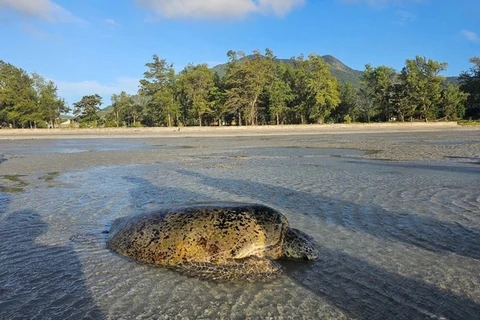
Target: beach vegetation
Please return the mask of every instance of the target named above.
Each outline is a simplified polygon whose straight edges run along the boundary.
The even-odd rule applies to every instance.
[[[101,120],[99,112],[102,104],[102,98],[99,94],[89,95],[83,96],[81,100],[73,104],[74,107],[73,112],[76,121],[79,122],[81,127],[97,127],[100,119]]]
[[[472,57],[470,61],[473,65],[470,70],[461,73],[459,77],[460,85],[460,89],[464,92],[469,94],[465,103],[465,113],[464,117],[467,119],[471,118],[474,119],[480,119],[480,56],[476,57]]]
[[[240,51],[228,50],[226,64],[212,68],[205,64],[189,64],[177,73],[173,64],[154,54],[151,61],[145,64],[146,68],[136,93],[132,94],[122,91],[111,95],[111,104],[102,110],[102,97],[97,93],[86,95],[73,104],[73,114],[70,124],[74,127],[120,127],[261,125],[375,122],[398,121],[428,121],[480,119],[480,57],[470,58],[473,68],[460,74],[457,82],[441,75],[448,67],[447,63],[435,61],[421,56],[405,60],[405,66],[399,71],[387,66],[374,66],[367,64],[362,72],[355,73],[355,77],[338,77],[339,70],[353,74],[353,69],[347,67],[333,57],[310,54],[307,58],[302,55],[288,59],[278,59],[269,48],[262,52],[255,50],[250,54]],[[59,96],[55,83],[35,73],[29,74],[24,70],[0,60],[0,127],[23,128],[60,127],[61,115],[70,112],[66,101]]]

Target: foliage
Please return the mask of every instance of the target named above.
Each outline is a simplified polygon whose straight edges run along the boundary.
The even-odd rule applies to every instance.
[[[353,71],[331,56],[310,55],[306,58],[302,55],[289,59],[277,59],[271,50],[267,49],[262,54],[257,50],[248,55],[241,51],[229,51],[224,78],[204,64],[189,64],[177,74],[172,64],[154,54],[152,61],[145,64],[146,68],[137,93],[132,95],[122,92],[111,95],[111,105],[101,111],[102,99],[98,94],[85,95],[79,102],[73,103],[75,119],[81,127],[102,126],[155,126],[296,124],[301,123],[393,121],[442,119],[457,120],[480,117],[480,57],[469,59],[475,65],[467,72],[461,73],[459,85],[439,75],[448,65],[419,56],[405,61],[405,66],[399,73],[387,66],[374,67],[368,64],[362,73],[360,84],[355,80],[339,83],[333,70]],[[70,112],[64,100],[59,97],[54,83],[37,74],[32,74],[0,60],[0,126],[22,127],[53,127],[59,124],[60,114]]]
[[[412,120],[415,114],[417,107],[414,100],[409,97],[406,84],[402,83],[398,83],[393,86],[392,91],[392,99],[391,99],[394,111],[399,120],[404,121],[407,119]]]
[[[329,116],[333,109],[337,107],[340,102],[340,93],[338,81],[331,75],[329,67],[320,56],[311,54],[306,61],[307,87],[308,92],[307,94],[310,114],[308,116],[311,122],[323,123],[326,117]]]
[[[238,124],[242,125],[242,114],[246,119],[247,123],[251,125],[256,125],[258,117],[257,111],[257,107],[259,103],[259,98],[262,93],[271,83],[273,79],[274,69],[274,57],[272,52],[267,48],[263,57],[258,50],[251,56],[247,56],[242,52],[237,52],[229,51],[228,55],[230,59],[225,77],[226,97],[225,105],[228,110],[235,111],[238,115]],[[237,55],[241,57],[241,61],[237,59]]]
[[[64,99],[59,97],[57,93],[57,88],[54,82],[50,80],[47,80],[41,76],[33,72],[32,77],[34,84],[34,88],[37,93],[37,101],[40,115],[43,120],[48,123],[48,126],[52,128],[59,125],[60,116],[70,111]]]
[[[426,121],[430,118],[436,118],[439,112],[438,107],[441,100],[442,84],[446,78],[438,75],[440,72],[446,69],[447,65],[446,63],[442,63],[423,57],[418,56],[414,59],[406,59],[406,65],[402,70],[400,77],[405,86],[405,91],[409,104],[417,106],[417,113],[420,118]]]
[[[26,123],[30,126],[41,119],[36,102],[37,95],[33,87],[33,80],[24,70],[7,63],[0,61],[0,120],[3,122],[10,123],[14,128],[19,126],[23,127]]]
[[[113,94],[111,98],[112,106],[110,117],[112,118],[113,124],[117,127],[122,126],[125,122],[127,114],[129,115],[132,109],[133,104],[132,97],[123,91],[119,94]]]
[[[180,109],[178,101],[176,98],[176,81],[175,72],[172,64],[168,64],[165,59],[161,59],[155,54],[153,57],[153,62],[145,63],[149,71],[144,72],[144,79],[140,80],[140,93],[150,97],[147,107],[147,111],[144,115],[144,121],[146,125],[153,126],[172,126],[179,123]]]
[[[480,119],[480,57],[473,57],[469,60],[474,66],[470,70],[466,72],[462,72],[459,78],[460,84],[461,84],[460,89],[465,92],[469,94],[469,95],[465,104],[465,117],[467,118]]]
[[[360,79],[363,73],[361,71],[350,68],[334,57],[330,55],[326,55],[322,56],[322,58],[328,65],[331,73],[341,84],[350,83],[354,88],[358,88],[360,84]],[[227,71],[227,64],[220,64],[213,67],[212,69],[220,78],[224,77]],[[275,65],[282,64],[289,66],[293,66],[295,58],[287,59],[282,59],[274,58]]]
[[[183,123],[188,123],[190,119],[197,119],[197,125],[202,126],[203,120],[202,120],[205,114],[211,113],[213,104],[210,98],[210,94],[214,94],[213,90],[214,84],[214,74],[212,70],[210,70],[206,64],[194,65],[190,64],[181,71],[178,77],[179,98],[182,102],[183,115],[182,117]]]
[[[441,108],[442,116],[449,120],[457,120],[462,118],[465,114],[465,103],[468,97],[468,93],[462,92],[459,86],[449,83],[442,89],[441,96]]]
[[[294,59],[292,83],[295,92],[294,109],[299,117],[301,123],[323,123],[325,119],[340,102],[340,92],[338,82],[331,74],[328,66],[320,56],[312,54],[305,60],[303,56]]]
[[[271,84],[267,89],[268,98],[269,102],[269,111],[271,115],[270,122],[278,125],[285,122],[288,111],[288,107],[289,103],[293,100],[294,96],[292,89],[287,81],[288,66],[283,63],[276,65],[274,77]]]
[[[370,111],[368,118],[374,116],[378,116],[381,120],[386,121],[390,120],[394,112],[391,102],[392,94],[395,78],[397,76],[396,72],[393,68],[385,66],[380,66],[373,69],[371,65],[367,64],[362,79],[361,86],[366,94],[366,98],[371,99],[370,103],[374,106],[374,110]]]
[[[358,105],[357,90],[349,83],[344,83],[341,88],[340,100],[341,101],[338,107],[334,110],[333,117],[335,122],[345,122],[349,123],[356,120],[358,112]]]
[[[22,69],[0,60],[0,126],[9,125],[14,128],[19,127],[28,127],[32,128],[58,125],[57,121],[60,119],[60,113],[68,112],[65,101],[58,97],[56,85],[51,81],[46,81],[44,78],[37,74],[30,75]]]
[[[81,124],[81,126],[91,126],[96,127],[100,118],[98,113],[100,110],[100,106],[102,103],[102,97],[97,94],[89,95],[83,96],[81,100],[73,104],[74,108],[73,112],[75,116],[75,120]]]

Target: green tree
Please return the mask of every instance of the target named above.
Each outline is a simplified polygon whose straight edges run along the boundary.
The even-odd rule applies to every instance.
[[[461,91],[459,86],[449,83],[442,89],[441,96],[441,103],[440,103],[442,115],[448,120],[455,120],[463,118],[465,114],[465,103],[468,97],[468,93]]]
[[[319,55],[311,54],[306,61],[302,56],[293,59],[294,73],[293,88],[295,95],[294,101],[295,103],[294,109],[298,113],[301,123],[322,123],[340,103],[340,93],[338,81],[331,75],[329,66]]]
[[[480,119],[480,57],[473,57],[469,60],[474,66],[468,71],[461,73],[459,78],[461,86],[461,90],[469,94],[469,95],[465,104],[466,109],[465,116],[468,118]]]
[[[212,112],[212,105],[210,99],[210,95],[212,92],[214,85],[214,73],[210,70],[206,64],[201,64],[199,65],[189,65],[182,70],[179,75],[179,91],[182,96],[182,100],[185,108],[184,117],[186,118],[190,116],[197,119],[197,125],[202,126],[202,120],[205,114]]]
[[[288,68],[284,63],[278,63],[275,69],[275,74],[272,82],[268,90],[269,111],[274,119],[276,124],[284,123],[288,110],[288,104],[294,99],[294,95],[286,77],[286,75]]]
[[[128,105],[128,109],[126,111],[126,119],[129,126],[137,127],[140,123],[142,117],[147,110],[151,97],[140,93],[135,95],[131,96],[131,101],[132,103]]]
[[[392,99],[391,99],[394,112],[402,122],[407,118],[412,121],[417,107],[413,100],[409,98],[407,87],[404,83],[397,83],[393,85],[392,94]]]
[[[264,56],[257,50],[253,52],[253,55],[248,56],[241,52],[236,53],[230,50],[227,54],[230,60],[227,66],[227,72],[225,76],[226,94],[226,105],[229,110],[238,112],[238,124],[241,125],[241,116],[243,113],[246,117],[249,125],[257,125],[257,109],[259,102],[259,98],[268,84],[270,84],[273,78],[274,68],[274,54],[267,48]],[[236,58],[240,55],[240,59]]]
[[[145,120],[148,124],[156,126],[161,125],[173,126],[176,123],[178,123],[178,118],[180,114],[180,107],[177,99],[176,98],[176,78],[174,69],[172,64],[168,64],[165,59],[160,59],[155,53],[153,56],[153,62],[146,63],[147,70],[144,74],[144,79],[140,80],[140,93],[151,97],[147,108],[149,110],[145,116]]]
[[[248,75],[241,67],[241,63],[238,59],[237,52],[230,50],[227,53],[229,60],[226,67],[226,73],[224,78],[225,92],[224,96],[225,98],[225,111],[237,114],[237,125],[242,125],[242,114],[248,107],[248,102],[243,86]]]
[[[372,88],[366,86],[362,86],[358,91],[358,110],[361,121],[366,122],[370,122],[372,118],[378,114],[378,111],[374,103],[374,94]]]
[[[33,79],[22,69],[0,60],[0,121],[11,124],[14,128],[27,125],[31,127],[36,126],[36,123],[42,119],[38,109],[37,98],[37,94],[33,87]]]
[[[98,112],[100,111],[100,107],[102,103],[102,97],[97,94],[89,95],[83,96],[81,100],[73,104],[74,108],[73,112],[77,121],[82,125],[93,126],[97,126],[98,121],[100,118]]]
[[[50,80],[47,81],[44,77],[40,76],[39,74],[33,73],[32,78],[34,81],[34,87],[37,93],[37,109],[41,118],[47,123],[49,127],[55,127],[59,125],[60,116],[70,111],[64,99],[59,97],[57,92],[57,88],[54,82]]]
[[[133,103],[131,96],[123,91],[119,94],[114,94],[111,96],[112,108],[111,110],[116,127],[119,127],[124,120]]]
[[[400,78],[406,86],[406,93],[410,103],[417,106],[417,111],[421,119],[428,121],[428,118],[435,118],[440,110],[436,109],[439,105],[441,100],[442,84],[446,78],[437,74],[446,69],[448,63],[442,63],[423,57],[418,56],[414,59],[407,59],[406,64],[401,73]]]
[[[331,75],[329,66],[320,56],[312,54],[307,60],[308,72],[307,86],[309,91],[309,97],[311,108],[310,119],[315,122],[319,123],[323,123],[324,121],[338,105],[340,102],[340,93],[338,81]]]
[[[228,111],[225,105],[225,87],[223,79],[215,72],[213,79],[214,84],[211,88],[209,94],[209,99],[211,107],[211,115],[214,121],[219,126],[223,125],[225,121],[225,116]]]
[[[391,102],[394,80],[396,76],[396,71],[392,68],[385,66],[381,66],[374,68],[369,64],[366,64],[361,80],[361,87],[364,94],[364,99],[368,99],[368,105],[372,106],[374,110],[369,110],[368,115],[369,122],[371,117],[379,116],[382,120],[387,121],[392,117],[393,109]]]
[[[358,100],[357,97],[357,91],[350,82],[342,84],[341,91],[341,98],[340,96],[341,101],[338,107],[334,111],[333,115],[336,122],[343,122],[347,120],[345,119],[350,119],[350,121],[356,121],[357,115],[356,113],[358,112],[357,107]]]

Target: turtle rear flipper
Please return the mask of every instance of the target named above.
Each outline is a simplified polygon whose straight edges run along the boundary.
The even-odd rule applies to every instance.
[[[192,262],[185,262],[175,267],[175,269],[188,276],[194,276],[206,280],[221,282],[229,281],[234,282],[265,282],[273,279],[281,272],[281,266],[277,263],[271,260],[253,256],[242,259],[231,259],[225,264],[219,264]]]

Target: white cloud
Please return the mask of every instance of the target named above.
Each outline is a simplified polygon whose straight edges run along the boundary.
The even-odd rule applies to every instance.
[[[475,32],[468,30],[462,30],[461,33],[466,39],[472,42],[479,43],[480,41],[480,37]]]
[[[109,83],[101,83],[95,80],[90,80],[73,82],[57,80],[53,80],[57,86],[59,95],[67,100],[70,105],[80,100],[85,95],[89,95],[98,94],[103,97],[103,106],[108,106],[110,103],[110,98],[112,94],[119,94],[122,90],[129,94],[136,94],[138,90],[139,80],[138,78],[120,77]]]
[[[85,21],[73,15],[72,13],[50,0],[0,0],[0,10],[12,10],[28,18],[38,18],[53,23],[76,23],[85,24]]]
[[[120,24],[118,23],[113,19],[106,19],[105,22],[108,26],[112,28],[116,28],[120,27]]]
[[[277,16],[284,16],[295,8],[305,3],[305,0],[135,0],[137,4],[146,9],[152,11],[156,14],[166,18],[195,18],[203,19],[214,18],[218,19],[241,18],[254,13],[269,14],[273,14]]]

